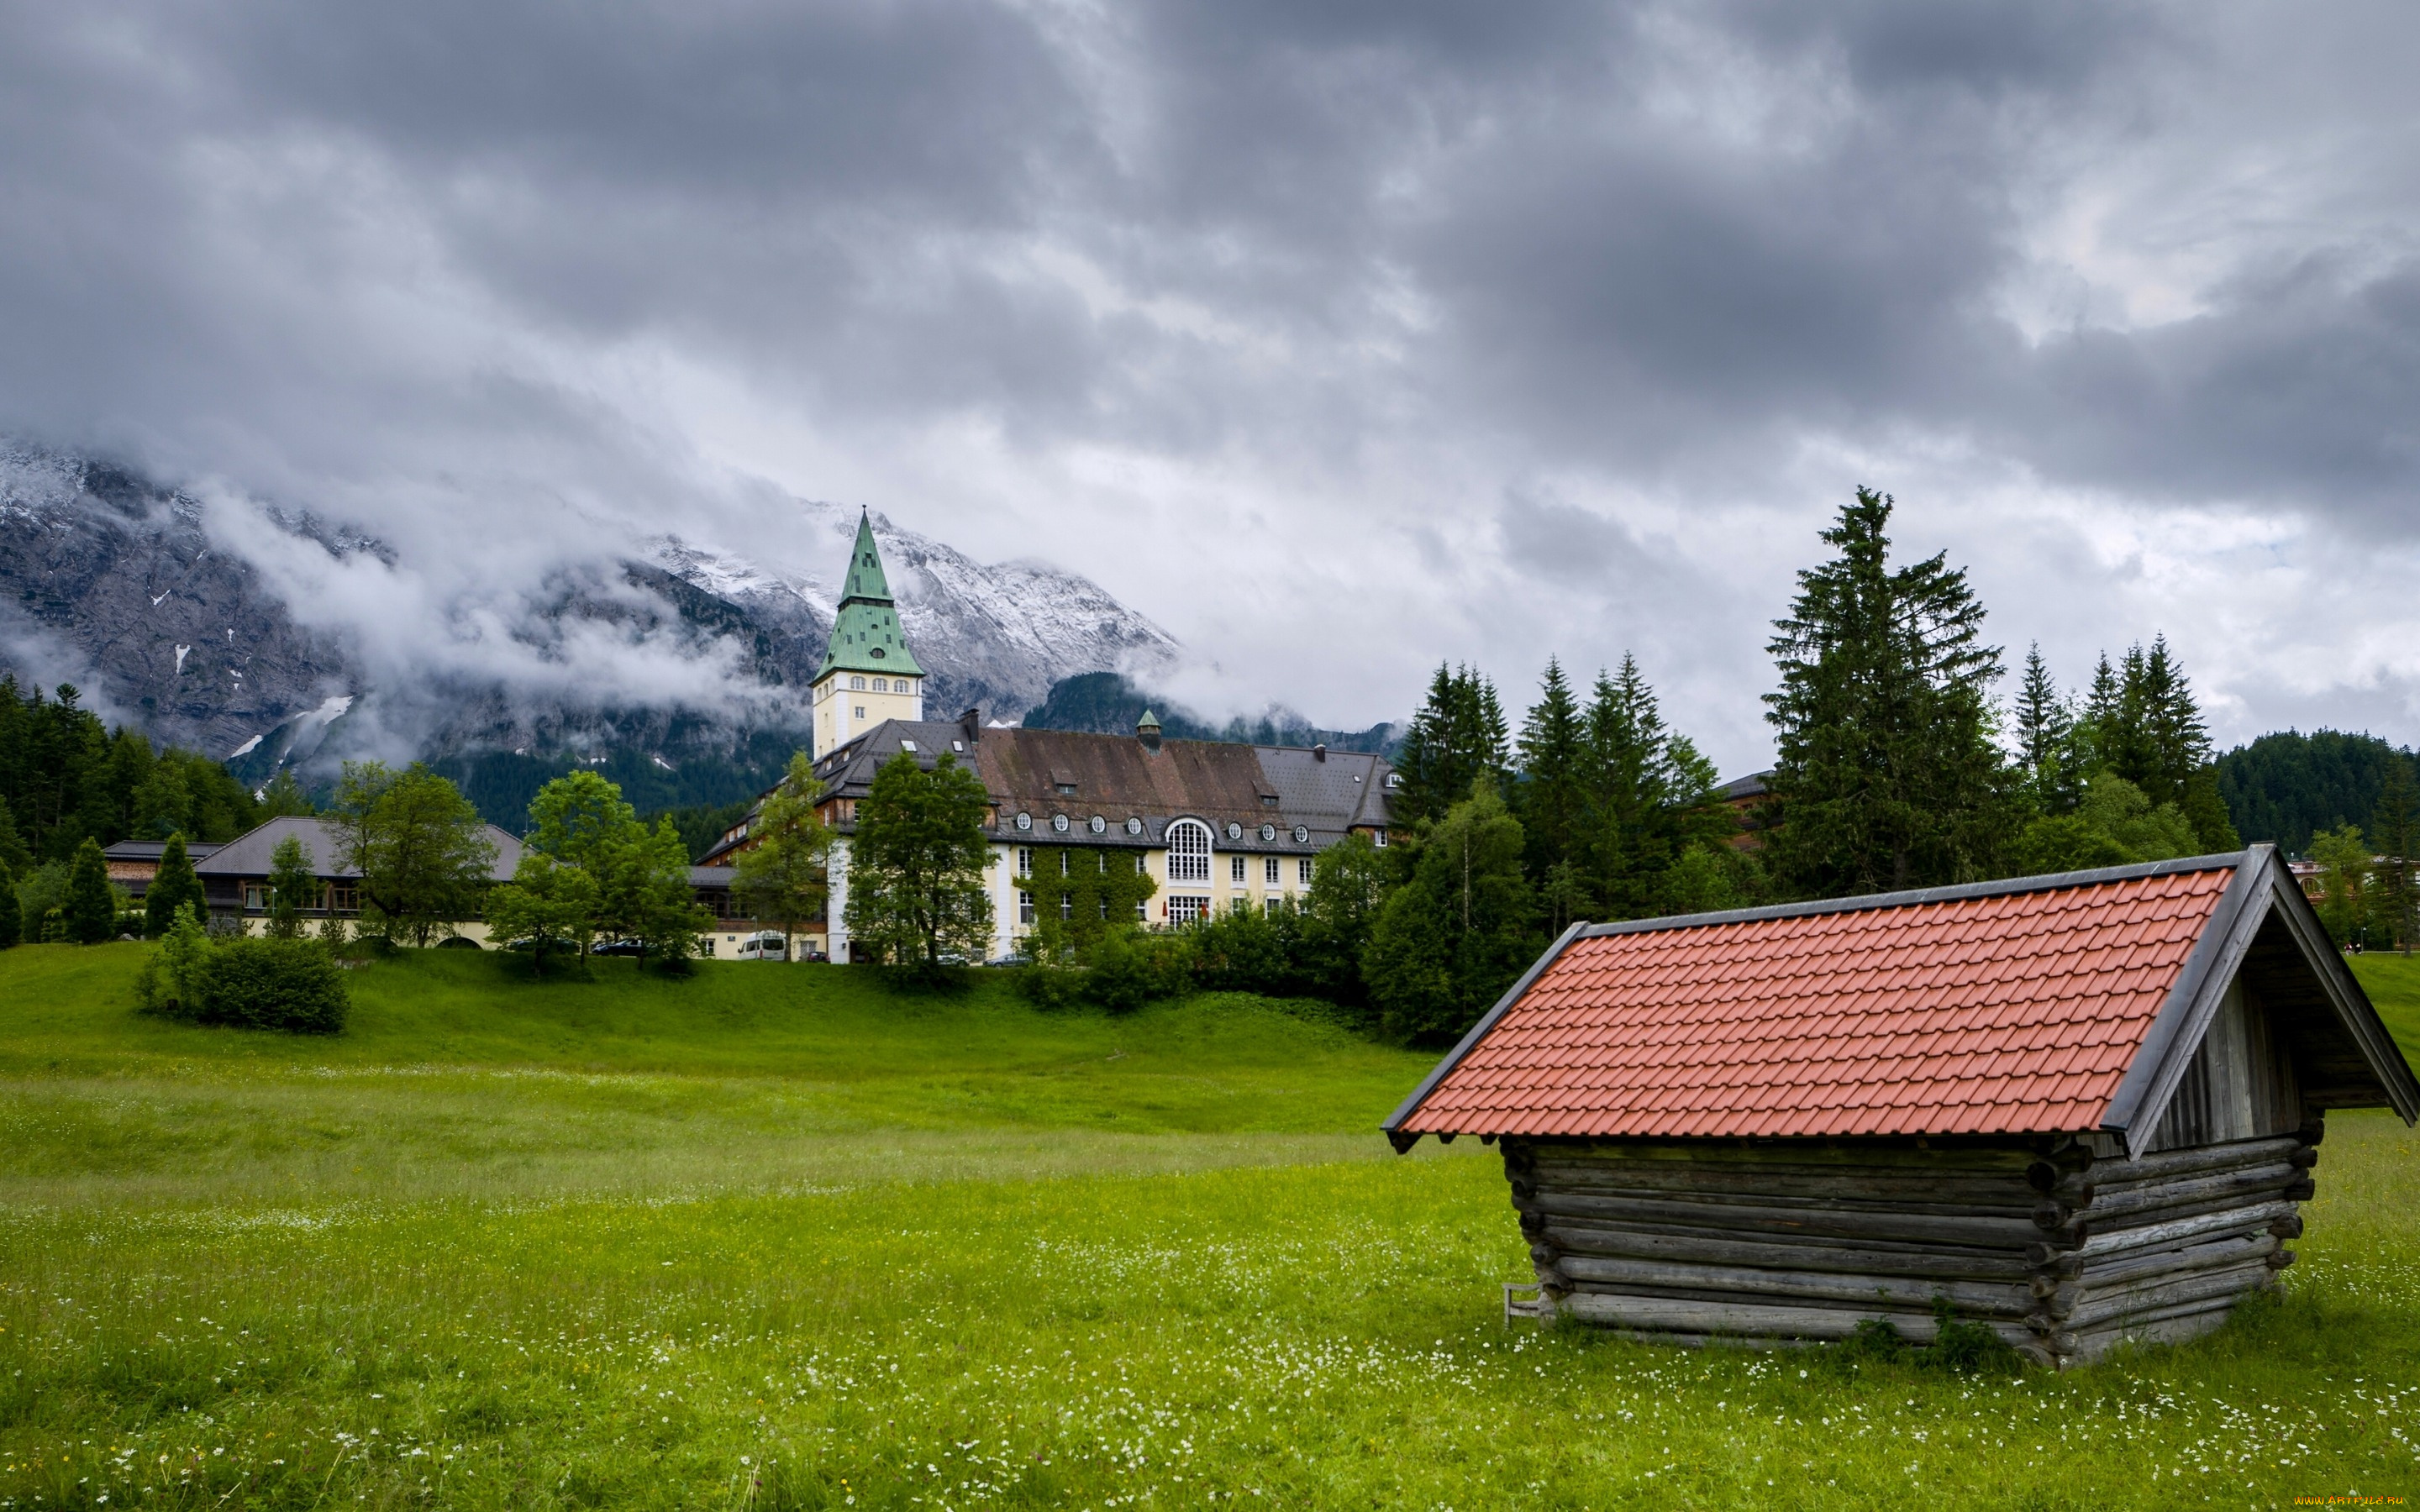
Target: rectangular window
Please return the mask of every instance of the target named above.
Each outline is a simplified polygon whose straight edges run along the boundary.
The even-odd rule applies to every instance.
[[[1312,885],[1314,874],[1314,862],[1312,858],[1305,857],[1297,861],[1297,881],[1304,888]]]
[[[1388,842],[1387,831],[1382,828],[1373,832],[1372,836],[1373,846],[1377,848],[1386,848]]]
[[[1071,853],[1063,850],[1059,854],[1060,867],[1060,874],[1063,876],[1071,874]]]
[[[1171,923],[1180,924],[1194,922],[1207,916],[1211,908],[1211,898],[1195,895],[1172,895],[1167,899],[1167,917]]]
[[[878,676],[873,679],[873,690],[877,692],[888,691],[888,684],[885,678]]]
[[[243,907],[248,912],[264,912],[268,906],[268,889],[265,883],[244,883],[242,887]]]
[[[1265,886],[1274,887],[1280,885],[1280,860],[1273,856],[1265,858],[1264,866],[1264,881]]]
[[[1264,899],[1264,912],[1270,916],[1275,916],[1280,913],[1284,906],[1284,901],[1281,897],[1272,896]]]
[[[1138,852],[1134,856],[1134,870],[1138,875],[1147,875],[1148,872],[1145,854]]]
[[[1036,920],[1036,912],[1033,893],[1020,890],[1017,895],[1018,901],[1018,918],[1021,924],[1032,926]]]
[[[329,890],[329,907],[336,913],[357,913],[360,906],[359,890],[357,887],[339,885],[332,885]]]
[[[1138,901],[1135,905],[1135,916],[1138,922],[1147,922],[1148,918],[1147,904],[1144,901]]]
[[[854,717],[859,720],[863,720],[866,717],[865,706],[854,706]]]
[[[1062,894],[1060,901],[1060,917],[1063,921],[1073,920],[1073,894]]]
[[[1231,857],[1231,882],[1239,885],[1246,881],[1246,858],[1240,856]]]
[[[1016,852],[1016,876],[1027,877],[1033,874],[1034,852],[1032,847],[1019,847]]]

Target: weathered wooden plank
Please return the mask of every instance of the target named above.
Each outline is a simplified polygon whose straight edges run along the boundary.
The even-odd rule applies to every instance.
[[[2157,1283],[2140,1282],[2107,1295],[2096,1292],[2069,1315],[2068,1326],[2077,1333],[2105,1322],[2115,1321],[2172,1306],[2249,1291],[2270,1284],[2273,1274],[2262,1257],[2249,1261]]]
[[[1562,1300],[1559,1305],[1569,1315],[1597,1325],[1645,1332],[1682,1333],[1717,1337],[1763,1337],[1817,1340],[1844,1339],[1854,1335],[1860,1323],[1880,1318],[1912,1342],[1929,1345],[1938,1336],[1935,1321],[1929,1310],[1922,1312],[1817,1306],[1793,1306],[1637,1297],[1581,1288]],[[2038,1347],[2032,1329],[2004,1320],[1977,1319],[2012,1346]]]
[[[2211,1206],[2257,1198],[2258,1195],[2285,1189],[2300,1179],[2299,1171],[2282,1160],[2201,1177],[2149,1182],[2099,1191],[2086,1211],[2098,1229],[2104,1230],[2134,1214],[2161,1210]]]
[[[1709,1170],[1699,1172],[1661,1164],[1651,1166],[1608,1164],[1581,1166],[1541,1166],[1512,1180],[1514,1189],[1653,1194],[1678,1192],[1724,1199],[1759,1197],[1877,1203],[1920,1203],[1990,1207],[2026,1211],[2040,1197],[2032,1187],[2004,1172],[1972,1176],[1935,1177],[1917,1173],[1878,1176],[1865,1173]]]
[[[1998,1217],[1828,1211],[1791,1207],[1718,1204],[1542,1192],[1533,1202],[1538,1211],[1562,1216],[1671,1223],[1758,1232],[1924,1240],[2014,1248],[2040,1237],[2043,1231],[2029,1220]]]
[[[1526,1143],[1517,1147],[1507,1139],[1508,1157],[1517,1148],[1520,1158],[1539,1163],[1574,1165],[1612,1161],[1669,1164],[1676,1166],[1701,1168],[1770,1168],[1781,1170],[1861,1169],[1879,1171],[1984,1172],[2004,1171],[2020,1174],[2040,1156],[2026,1142],[1997,1147],[1918,1149],[1900,1144],[1831,1148],[1761,1143],[1744,1147],[1729,1142],[1708,1141],[1694,1143],[1602,1142],[1593,1144]]]
[[[1664,1295],[1698,1293],[1736,1294],[1750,1302],[1759,1298],[1797,1299],[1915,1309],[1929,1309],[1936,1297],[1945,1297],[1962,1313],[2021,1319],[2040,1304],[2024,1285],[1722,1266],[1566,1255],[1557,1261],[1560,1272],[1575,1282],[1620,1288],[1633,1294]]]
[[[2233,1295],[2176,1304],[2075,1334],[2078,1359],[2087,1361],[2100,1358],[2120,1342],[2170,1343],[2204,1335],[2223,1325],[2242,1298]]]
[[[2289,1135],[2175,1150],[2126,1160],[2097,1161],[2090,1168],[2090,1175],[2099,1187],[2114,1189],[2149,1181],[2200,1175],[2241,1166],[2266,1165],[2288,1159],[2304,1145],[2300,1139]]]
[[[1613,1182],[1567,1182],[1542,1178],[1535,1181],[1516,1180],[1510,1186],[1515,1207],[1530,1206],[1547,1195],[1699,1203],[1712,1207],[1792,1207],[1813,1211],[1856,1213],[1911,1212],[1945,1216],[1969,1216],[2030,1219],[2044,1199],[2022,1185],[1992,1195],[1926,1196],[1916,1193],[1853,1196],[1780,1184],[1756,1191],[1703,1191],[1681,1184],[1664,1185]]]
[[[2013,1248],[1990,1251],[1869,1246],[1806,1240],[1762,1241],[1623,1227],[1550,1224],[1542,1231],[1546,1241],[1563,1254],[1857,1273],[1874,1273],[1951,1280],[2012,1281],[2031,1276],[2040,1269]]]
[[[2265,1258],[2278,1252],[2281,1241],[2264,1231],[2248,1234],[2235,1234],[2178,1248],[2159,1248],[2126,1252],[2087,1264],[2077,1282],[2088,1296],[2108,1288],[2128,1286],[2145,1277],[2177,1275]]]
[[[2158,1246],[2167,1246],[2202,1237],[2236,1232],[2249,1233],[2266,1229],[2281,1219],[2296,1218],[2293,1203],[2272,1201],[2113,1230],[2092,1232],[2076,1250],[2088,1269],[2102,1256]]]

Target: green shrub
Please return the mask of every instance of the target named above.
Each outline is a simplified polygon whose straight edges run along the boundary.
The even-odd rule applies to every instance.
[[[1053,1010],[1069,1007],[1081,997],[1087,974],[1079,968],[1056,962],[1036,960],[1033,964],[1014,969],[1014,986],[1020,996],[1036,1007]]]
[[[1190,989],[1192,954],[1189,941],[1182,934],[1148,933],[1130,928],[1106,934],[1094,947],[1083,986],[1086,997],[1111,1012],[1128,1011],[1157,999],[1181,995]]]
[[[199,975],[199,1008],[194,1016],[200,1023],[295,1032],[332,1034],[341,1032],[349,1002],[343,975],[325,948],[315,940],[246,937],[209,946]]]

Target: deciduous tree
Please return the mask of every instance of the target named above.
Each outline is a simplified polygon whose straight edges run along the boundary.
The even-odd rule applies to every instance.
[[[549,955],[565,954],[581,963],[594,935],[598,896],[597,883],[586,872],[533,847],[524,851],[512,882],[489,891],[485,912],[491,938],[499,944],[531,942],[534,975],[542,979]]]
[[[736,857],[732,893],[753,918],[780,927],[787,941],[810,922],[824,918],[828,908],[832,832],[821,818],[815,804],[821,787],[804,752],[794,755],[784,779],[766,797],[749,836],[754,845]]]
[[[1389,898],[1379,914],[1362,962],[1365,980],[1389,1031],[1403,1039],[1427,1041],[1456,1037],[1468,1028],[1528,964],[1543,943],[1534,930],[1535,903],[1522,863],[1526,837],[1491,780],[1476,779],[1470,797],[1419,832],[1411,878]]]
[[[991,856],[983,826],[989,800],[981,779],[945,752],[928,771],[912,754],[902,752],[881,767],[857,810],[857,830],[847,845],[846,924],[851,934],[889,963],[936,973],[952,960],[980,961],[987,951],[993,929],[992,906],[983,874]]]

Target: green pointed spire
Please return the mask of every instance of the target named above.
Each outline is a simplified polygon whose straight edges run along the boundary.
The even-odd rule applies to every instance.
[[[870,511],[861,510],[853,553],[841,601],[843,607],[861,600],[887,606],[892,602],[877,548],[870,527]]]
[[[818,682],[835,670],[920,677],[923,674],[904,639],[867,513],[861,512],[844,590],[825,657],[813,681]]]

